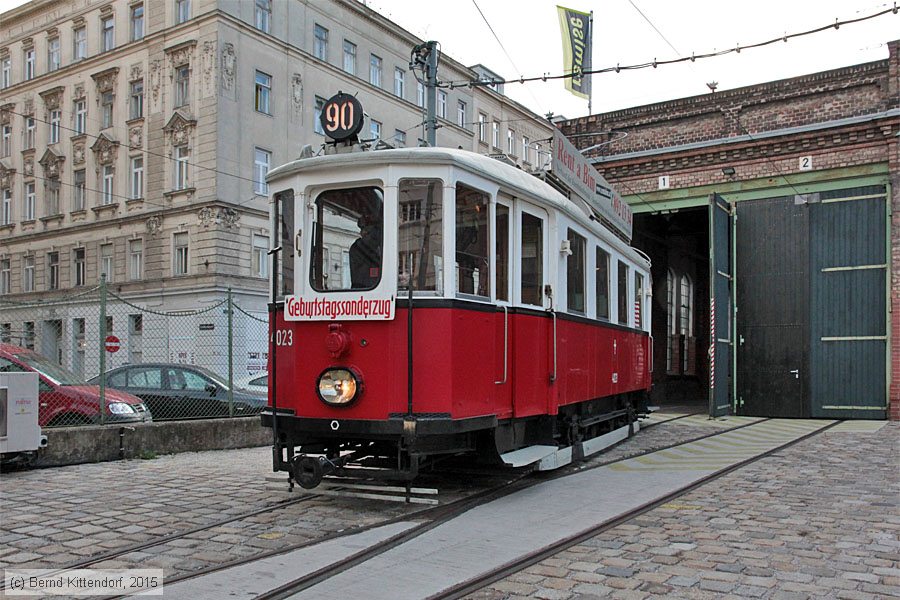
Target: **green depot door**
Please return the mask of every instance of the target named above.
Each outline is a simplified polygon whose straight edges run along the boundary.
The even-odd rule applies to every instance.
[[[808,384],[809,309],[808,296],[808,205],[791,197],[741,201],[736,203],[735,252],[737,377],[736,390],[738,414],[771,417],[809,417]]]
[[[869,186],[821,193],[816,202],[810,204],[810,299],[811,417],[886,419],[887,387],[887,270],[888,266],[886,186]]]

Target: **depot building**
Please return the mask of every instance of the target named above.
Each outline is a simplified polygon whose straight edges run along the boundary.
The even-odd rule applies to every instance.
[[[900,282],[900,60],[900,41],[892,41],[887,59],[788,79],[584,117],[560,123],[563,131],[580,149],[601,145],[585,154],[601,174],[620,191],[634,212],[634,245],[651,256],[655,400],[669,403],[708,397],[710,412],[779,417],[900,419]]]

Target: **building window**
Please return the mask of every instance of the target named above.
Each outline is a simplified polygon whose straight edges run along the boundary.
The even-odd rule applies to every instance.
[[[35,218],[35,183],[30,182],[25,184],[24,188],[25,192],[24,196],[25,202],[24,221],[33,221]]]
[[[105,276],[107,282],[113,282],[113,244],[109,243],[100,245],[99,265],[99,272],[101,278]]]
[[[317,24],[314,27],[314,42],[313,53],[316,58],[327,61],[328,47],[328,30]]]
[[[50,121],[49,144],[54,144],[59,142],[60,134],[61,110],[57,109],[50,112]]]
[[[50,252],[48,255],[48,273],[47,286],[48,290],[55,290],[59,288],[59,252]]]
[[[178,276],[188,275],[189,269],[189,258],[188,233],[183,232],[179,233],[175,233],[173,237],[173,246],[174,250],[173,255],[173,275]]]
[[[143,5],[138,5],[131,8],[131,40],[136,41],[142,39],[144,36],[144,9]]]
[[[114,25],[114,19],[112,16],[101,19],[101,51],[104,52],[112,50],[115,46]]]
[[[270,33],[272,8],[272,4],[271,0],[256,0],[255,5],[255,21],[257,29],[265,33]]]
[[[609,262],[610,258],[608,253],[598,246],[596,249],[595,283],[596,301],[596,317],[599,319],[609,320],[610,314],[609,281]]]
[[[400,203],[400,222],[404,223],[422,220],[421,219],[421,207],[422,205],[421,200],[415,200],[411,201],[405,201]]]
[[[586,310],[586,238],[580,235],[571,229],[567,229],[570,253],[567,257],[567,307],[569,311],[585,314]]]
[[[35,74],[35,51],[32,47],[24,52],[24,79],[27,80],[34,78]]]
[[[85,27],[80,27],[73,30],[73,63],[87,58],[87,35]]]
[[[75,123],[74,121],[76,135],[84,134],[86,131],[86,121],[87,105],[85,100],[79,100],[74,103]]]
[[[73,204],[72,211],[83,211],[85,208],[85,197],[86,173],[84,169],[73,171]]]
[[[61,65],[60,48],[60,41],[58,37],[56,37],[48,40],[48,71],[54,71],[59,69]]]
[[[190,100],[189,96],[190,76],[190,68],[187,64],[176,68],[175,75],[175,106],[178,107],[184,106],[188,104]]]
[[[0,295],[5,295],[11,293],[11,263],[10,259],[3,259],[0,263]],[[7,342],[9,341],[3,338],[2,342]]]
[[[500,136],[500,127],[499,122],[493,120],[492,125],[492,146],[495,148],[499,148]]]
[[[102,128],[107,128],[112,127],[113,121],[113,104],[114,96],[112,92],[105,92],[101,94],[101,124]]]
[[[8,225],[12,223],[12,195],[11,190],[7,188],[2,190],[2,206],[0,206],[0,224],[4,225]]]
[[[439,90],[437,97],[437,116],[446,119],[447,117],[447,94],[444,90]]]
[[[0,89],[6,88],[11,85],[11,59],[8,57],[4,57],[6,58],[0,59]]]
[[[143,197],[143,157],[141,156],[131,158],[130,183],[130,199],[138,199]]]
[[[687,341],[693,334],[693,286],[691,278],[686,275],[682,275],[680,282],[679,323],[678,332],[685,340],[685,348],[687,348]],[[687,374],[690,370],[689,357],[689,352],[685,351],[682,357],[682,371]]]
[[[112,204],[114,200],[114,168],[110,165],[104,165],[102,172],[102,204],[107,205]]]
[[[272,77],[260,71],[256,71],[255,78],[255,107],[256,111],[270,115],[270,97],[272,82]]]
[[[47,216],[51,216],[60,214],[59,203],[59,197],[60,183],[59,178],[48,178],[46,181],[46,192]]]
[[[618,261],[618,287],[617,291],[618,303],[618,322],[624,325],[628,325],[629,321],[628,314],[628,274],[629,268],[624,262]]]
[[[142,279],[143,259],[143,248],[142,239],[129,240],[129,280],[138,280]]]
[[[35,324],[33,321],[23,322],[24,328],[24,333],[23,346],[27,349],[34,350],[35,346]]]
[[[530,148],[530,139],[526,136],[522,136],[522,150],[521,157],[524,162],[532,162],[529,160],[530,154],[529,152]]]
[[[254,165],[254,191],[258,194],[267,194],[268,190],[265,178],[270,166],[271,158],[271,153],[265,150],[259,148],[255,148]]]
[[[425,88],[422,82],[417,81],[417,98],[416,100],[417,106],[424,108],[425,106]]]
[[[643,324],[643,276],[641,273],[635,272],[634,306],[635,316],[635,328],[641,328]]]
[[[12,129],[11,125],[2,125],[2,148],[0,148],[0,152],[3,157],[9,157],[11,154],[11,143]]]
[[[370,122],[370,136],[372,140],[380,140],[381,136],[382,127],[382,123],[376,120],[372,119]]]
[[[403,98],[405,95],[405,71],[401,68],[397,67],[399,68],[395,68],[394,87],[394,94],[398,97]]]
[[[324,131],[323,127],[321,123],[321,115],[324,108],[325,99],[316,96],[315,102],[314,117],[314,130],[316,134],[324,135]]]
[[[143,80],[139,80],[130,83],[130,119],[143,118],[143,109],[144,89]]]
[[[513,130],[508,129],[507,144],[507,154],[511,155],[515,155],[515,134]]]
[[[7,322],[0,325],[0,342],[5,343],[11,343],[12,337],[12,324]]]
[[[23,292],[30,292],[34,291],[35,281],[35,271],[34,256],[24,256],[23,281]]]
[[[253,236],[253,274],[255,277],[264,278],[268,277],[268,257],[269,241],[267,236],[255,234]]]
[[[406,132],[401,130],[395,130],[394,139],[395,144],[397,147],[406,146]]]
[[[467,107],[466,102],[458,99],[457,106],[457,123],[459,127],[465,127],[467,123]]]
[[[35,139],[36,121],[33,116],[27,116],[25,119],[25,149],[32,149],[35,145]]]
[[[382,85],[382,59],[373,54],[370,57],[370,83],[375,86],[380,88]]]
[[[188,174],[188,164],[190,156],[189,149],[185,146],[180,146],[175,148],[175,165],[173,186],[174,184],[174,190],[182,190],[187,188],[189,183]]]
[[[351,75],[355,75],[356,71],[356,60],[357,48],[355,44],[347,40],[343,40],[343,70]]]
[[[190,19],[190,0],[175,0],[176,10],[176,24],[180,24],[185,22]]]
[[[76,248],[73,253],[73,266],[74,286],[78,287],[84,285],[86,280],[85,261],[85,248]]]

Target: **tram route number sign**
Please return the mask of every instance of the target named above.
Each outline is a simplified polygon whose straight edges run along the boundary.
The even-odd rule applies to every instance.
[[[115,353],[120,349],[121,345],[119,338],[113,335],[107,335],[104,342],[106,352]]]
[[[355,140],[363,125],[364,115],[362,105],[354,96],[339,91],[325,103],[320,114],[320,123],[327,136],[336,141],[342,141],[350,139]]]

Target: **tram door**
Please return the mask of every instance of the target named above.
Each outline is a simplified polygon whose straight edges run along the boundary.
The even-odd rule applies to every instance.
[[[516,305],[512,331],[511,370],[514,417],[520,417],[545,413],[548,407],[548,397],[553,366],[553,324],[552,313],[548,313],[552,300],[546,293],[549,277],[548,241],[549,223],[546,211],[519,201],[515,209],[513,300]]]
[[[495,267],[493,271],[495,279],[494,291],[496,303],[501,309],[495,314],[494,329],[495,351],[495,367],[494,396],[497,412],[505,418],[513,417],[513,380],[511,375],[513,342],[513,324],[516,312],[512,311],[513,287],[513,256],[515,224],[514,202],[512,198],[501,193],[495,205],[494,216],[494,253]]]

